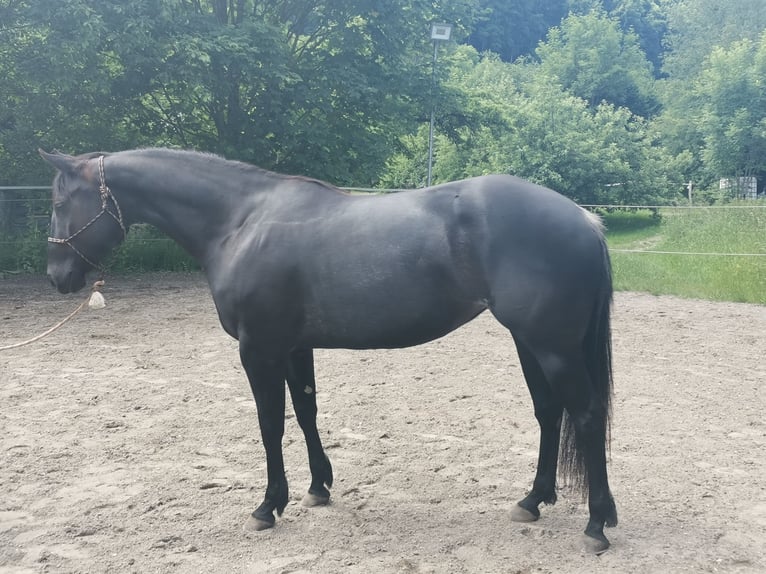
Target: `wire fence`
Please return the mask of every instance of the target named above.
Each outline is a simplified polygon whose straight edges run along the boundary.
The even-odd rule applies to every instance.
[[[696,252],[674,251],[650,250],[631,249],[611,248],[608,250],[612,253],[654,254],[663,255],[681,255],[698,256],[729,257],[766,257],[766,253],[752,253],[730,252]]]
[[[653,211],[668,210],[749,210],[766,209],[766,203],[754,201],[752,205],[688,205],[684,204],[674,205],[631,205],[609,204],[581,204],[581,207],[594,210],[649,210]],[[0,186],[0,216],[4,213],[3,205],[22,205],[39,204],[44,207],[44,214],[28,214],[27,219],[48,220],[47,208],[50,204],[50,198],[48,194],[36,198],[32,193],[25,197],[4,197],[6,192],[14,192],[13,195],[26,192],[49,192],[52,187],[48,186]],[[693,251],[675,251],[644,249],[610,248],[610,252],[615,253],[650,255],[673,255],[684,256],[766,258],[766,253],[752,252],[715,252]],[[390,189],[351,187],[341,187],[344,191],[363,193],[394,193],[408,191],[408,189]],[[143,243],[173,243],[172,239],[165,237],[148,237],[144,234],[136,239],[129,236],[128,240]],[[0,242],[0,246],[5,247],[18,245],[19,241],[2,238]],[[3,223],[0,218],[0,227]]]

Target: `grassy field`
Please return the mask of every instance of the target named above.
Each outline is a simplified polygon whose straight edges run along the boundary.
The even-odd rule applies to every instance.
[[[720,208],[700,209],[663,208],[657,217],[650,211],[608,213],[604,215],[608,230],[607,235],[611,251],[616,289],[642,291],[658,294],[671,294],[684,297],[766,304],[766,203],[748,202]]]

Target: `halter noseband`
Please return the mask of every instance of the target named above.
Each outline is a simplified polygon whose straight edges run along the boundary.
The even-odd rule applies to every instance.
[[[65,239],[50,237],[46,238],[48,242],[58,244],[64,244],[71,248],[77,255],[94,269],[103,270],[101,266],[93,262],[74,246],[72,240],[97,221],[102,215],[107,214],[113,218],[120,227],[124,239],[126,238],[127,232],[120,207],[110,189],[106,184],[104,166],[104,157],[102,154],[98,159],[100,185],[99,186],[99,192],[102,204],[100,212],[96,215],[82,227]],[[110,198],[116,210],[116,214],[108,209],[108,201]]]

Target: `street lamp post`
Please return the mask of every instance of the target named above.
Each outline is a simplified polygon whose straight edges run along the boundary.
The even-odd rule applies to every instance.
[[[442,23],[433,23],[431,30],[431,38],[433,42],[432,74],[431,79],[431,106],[429,136],[428,163],[427,180],[427,186],[431,186],[432,176],[433,150],[434,125],[436,100],[435,93],[435,74],[438,42],[443,41],[449,41],[451,34],[451,25]]]

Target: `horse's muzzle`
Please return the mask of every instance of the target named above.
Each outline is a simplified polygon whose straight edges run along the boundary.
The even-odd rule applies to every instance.
[[[58,274],[50,272],[47,274],[51,283],[60,293],[64,294],[77,292],[85,286],[86,282],[84,274],[75,274],[71,271],[64,274]]]

